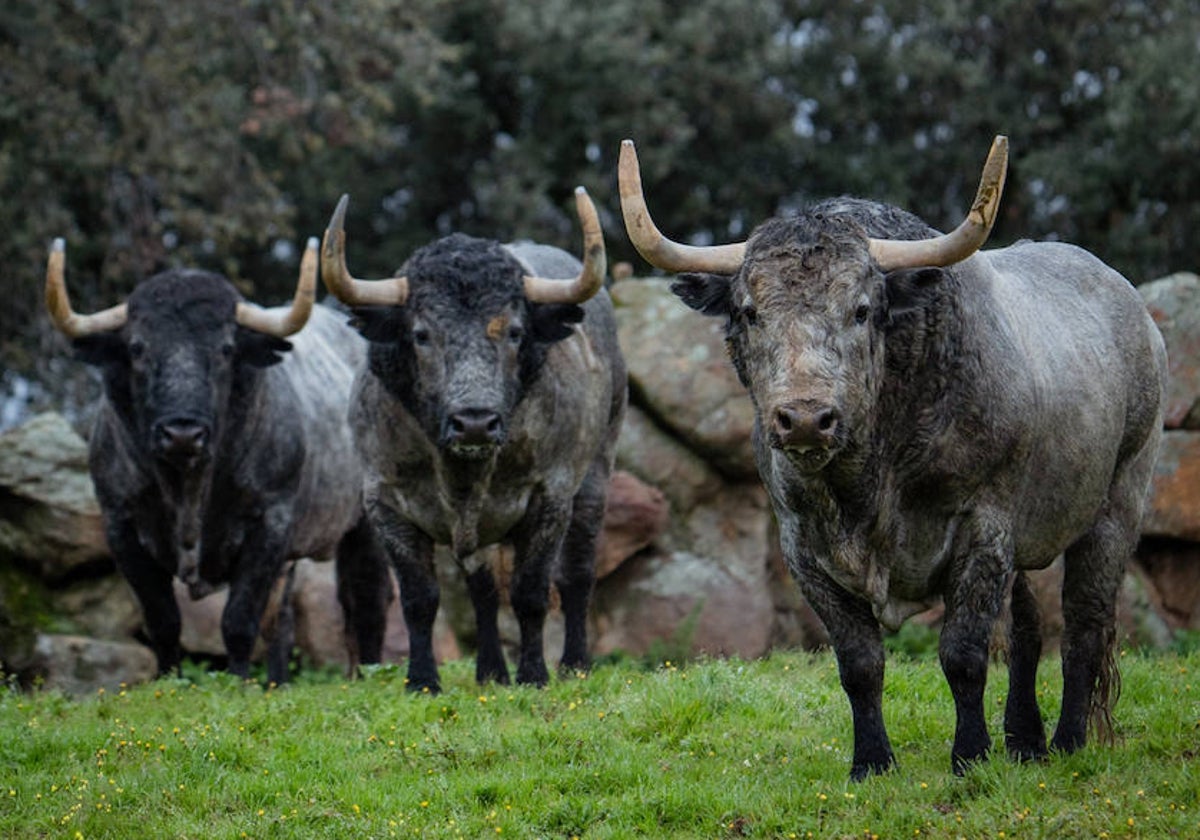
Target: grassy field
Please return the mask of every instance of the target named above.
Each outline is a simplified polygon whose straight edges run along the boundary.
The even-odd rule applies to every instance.
[[[581,838],[663,837],[880,838],[1200,837],[1200,652],[1122,656],[1123,694],[1116,711],[1120,741],[1040,764],[1016,765],[998,753],[959,779],[948,772],[953,704],[935,660],[892,655],[886,676],[885,713],[900,767],[861,784],[849,783],[850,714],[831,654],[778,653],[760,661],[716,660],[652,666],[630,661],[601,664],[587,677],[554,680],[546,690],[475,685],[469,660],[443,667],[443,695],[407,695],[402,670],[386,666],[353,683],[328,674],[303,675],[286,689],[271,689],[196,670],[186,677],[81,699],[0,691],[0,837],[13,838]],[[1040,671],[1043,710],[1054,723],[1060,688],[1057,660],[1049,660]],[[1006,672],[996,666],[987,692],[993,740],[999,741]]]

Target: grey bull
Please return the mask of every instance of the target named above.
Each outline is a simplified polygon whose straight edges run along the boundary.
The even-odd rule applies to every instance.
[[[957,720],[951,758],[956,773],[989,751],[983,703],[991,631],[1011,592],[1010,683],[1004,719],[1006,749],[1017,759],[1040,759],[1049,753],[1036,697],[1035,675],[1042,644],[1038,612],[1025,575],[1065,555],[1062,709],[1050,748],[1068,753],[1084,745],[1089,717],[1104,727],[1116,696],[1115,599],[1134,544],[1160,439],[1166,364],[1163,341],[1131,283],[1090,253],[1065,243],[1027,242],[979,252],[994,219],[1007,165],[1007,141],[997,137],[972,210],[956,231],[943,235],[904,210],[874,201],[837,197],[758,226],[746,242],[703,249],[666,239],[648,217],[632,142],[621,148],[621,200],[630,237],[648,262],[680,275],[672,288],[689,307],[725,319],[729,355],[754,404],[756,461],[780,523],[782,546],[791,572],[828,629],[854,719],[853,779],[890,768],[895,759],[881,716],[884,657],[882,630],[940,598],[946,606],[938,654],[954,698]]]

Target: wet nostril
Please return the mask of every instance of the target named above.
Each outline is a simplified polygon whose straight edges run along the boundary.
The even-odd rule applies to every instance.
[[[466,409],[450,414],[445,423],[449,441],[463,444],[476,445],[494,443],[503,436],[504,422],[499,413],[486,409]]]
[[[173,420],[160,423],[156,427],[156,438],[159,446],[165,451],[183,453],[200,451],[206,446],[209,435],[209,430],[204,424],[188,420]]]
[[[828,433],[833,431],[836,428],[839,418],[838,412],[833,409],[827,409],[819,414],[816,425],[819,431]]]

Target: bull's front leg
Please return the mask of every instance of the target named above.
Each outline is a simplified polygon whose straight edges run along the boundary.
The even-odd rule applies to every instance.
[[[880,626],[868,602],[838,586],[809,556],[797,555],[789,564],[802,592],[825,625],[838,663],[841,683],[851,705],[854,738],[851,779],[859,782],[871,774],[883,774],[896,763],[883,720],[882,701],[885,656]]]
[[[245,536],[231,569],[229,597],[222,615],[222,636],[228,656],[227,670],[243,679],[249,677],[250,661],[271,592],[282,571],[290,537],[291,507],[268,509],[262,516],[247,523],[244,530]],[[278,683],[287,682],[286,668],[283,673],[268,673],[269,680]],[[276,664],[282,660],[278,657],[272,657]]]
[[[540,497],[532,499],[525,517],[514,533],[515,567],[511,583],[510,598],[520,631],[519,658],[516,675],[517,683],[545,686],[549,678],[545,662],[543,636],[544,624],[548,608],[550,575],[553,565],[561,550],[566,530],[569,504]]]
[[[1010,756],[1019,761],[1039,760],[1047,755],[1047,743],[1036,692],[1037,669],[1042,647],[1041,625],[1037,602],[1024,573],[1017,572],[1013,580],[1010,611],[1011,617],[1008,645],[1009,671],[1009,688],[1004,717],[1006,746]]]
[[[939,658],[954,699],[956,711],[956,727],[951,757],[953,773],[961,776],[970,764],[986,757],[991,745],[984,714],[984,693],[987,675],[990,640],[1012,570],[1011,542],[1005,528],[986,524],[976,528],[948,570],[944,596],[946,611],[939,644]]]
[[[107,522],[106,536],[118,570],[131,587],[141,607],[150,645],[156,657],[158,677],[176,672],[181,662],[181,619],[172,584],[173,568],[158,561],[145,549],[133,523],[127,519]]]
[[[375,502],[367,508],[372,524],[396,573],[402,610],[409,637],[409,660],[406,684],[408,691],[438,693],[441,688],[433,648],[433,629],[440,601],[440,590],[434,567],[434,545],[429,537],[388,507]]]
[[[500,600],[499,591],[487,556],[481,555],[476,558],[477,565],[466,578],[476,620],[477,642],[476,665],[476,680],[480,685],[492,680],[506,686],[509,682],[509,674],[502,648],[498,625],[498,615]]]

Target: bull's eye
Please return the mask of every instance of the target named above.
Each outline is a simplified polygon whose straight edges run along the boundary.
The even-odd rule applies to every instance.
[[[222,356],[227,359],[231,358],[233,355],[236,347],[232,341],[228,341],[222,344],[221,349]]]
[[[514,325],[509,326],[508,333],[508,338],[511,344],[519,344],[523,338],[524,332],[523,328],[519,325]]]
[[[130,358],[134,360],[140,360],[145,354],[145,344],[139,340],[134,340],[129,343],[128,350]]]
[[[745,306],[742,311],[742,318],[748,326],[756,326],[758,322],[758,316],[756,308],[753,306]]]
[[[414,344],[424,347],[429,345],[431,340],[430,331],[424,327],[415,327],[412,333]]]
[[[871,311],[869,304],[863,303],[856,308],[854,315],[857,324],[862,324],[866,322],[870,315]]]

